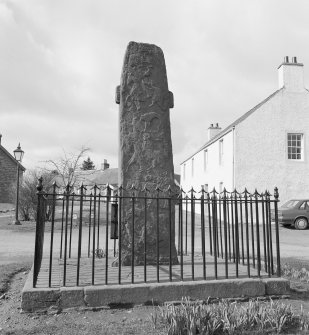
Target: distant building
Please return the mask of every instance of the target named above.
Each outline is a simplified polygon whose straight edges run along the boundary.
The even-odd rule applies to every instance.
[[[274,187],[278,186],[281,202],[293,198],[309,197],[309,92],[304,85],[303,64],[297,62],[296,56],[290,62],[287,56],[284,61],[278,68],[279,80],[279,89],[227,127],[222,131],[218,124],[210,126],[208,130],[208,140],[202,147],[181,163],[181,187],[187,191],[192,187],[199,191],[202,185],[208,192],[215,187],[218,191],[222,191],[224,187],[228,190],[236,189],[241,191],[246,187],[250,192],[254,192],[255,188],[259,191],[269,190],[273,192]]]
[[[109,184],[112,188],[117,188],[118,186],[118,168],[109,168],[109,164],[104,159],[104,164],[102,164],[102,169],[93,171],[93,173],[89,173],[88,175],[84,175],[84,183],[89,184],[105,185]],[[180,175],[176,174],[174,174],[174,179],[176,186],[180,186]]]
[[[12,203],[11,195],[11,191],[14,184],[16,184],[17,178],[17,164],[18,164],[13,155],[12,155],[3,147],[1,142],[2,138],[2,135],[0,135],[0,203]],[[20,178],[22,178],[25,169],[20,163]]]
[[[90,193],[92,188],[95,184],[103,189],[108,185],[111,189],[111,194],[114,194],[118,187],[118,168],[110,168],[110,165],[105,158],[103,163],[101,165],[101,169],[93,170],[82,170],[77,172],[75,178],[75,187],[78,189],[82,182],[88,191],[85,192]],[[66,184],[64,186],[62,177],[56,174],[53,180],[60,188],[59,192],[61,193],[65,191]],[[174,180],[176,186],[180,187],[180,175],[174,173]]]

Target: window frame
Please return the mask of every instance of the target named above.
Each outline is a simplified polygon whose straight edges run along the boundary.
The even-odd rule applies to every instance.
[[[204,155],[204,171],[208,170],[207,169],[208,161],[208,149],[204,149],[203,153]]]
[[[224,147],[223,149],[224,145],[224,139],[222,138],[220,139],[219,140],[219,165],[223,165]]]
[[[304,162],[305,158],[305,139],[304,132],[298,131],[290,131],[286,132],[286,157],[288,161],[295,162]],[[301,136],[300,141],[300,158],[290,158],[290,155],[298,155],[297,149],[299,148],[297,144],[297,143],[300,140],[296,138],[294,139],[291,137],[290,139],[290,136],[294,136],[292,135],[299,135]],[[296,152],[289,152],[289,148],[296,149]],[[295,141],[296,142],[295,146],[293,146],[293,141]],[[290,144],[291,141],[291,146]]]

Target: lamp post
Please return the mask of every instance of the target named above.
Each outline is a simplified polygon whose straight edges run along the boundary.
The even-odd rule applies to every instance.
[[[14,150],[14,156],[17,162],[17,179],[16,196],[16,200],[15,215],[15,219],[14,223],[15,225],[19,225],[21,224],[18,218],[18,214],[19,196],[19,174],[20,176],[19,169],[20,171],[19,167],[23,157],[24,153],[24,152],[21,148],[19,142],[17,149]]]

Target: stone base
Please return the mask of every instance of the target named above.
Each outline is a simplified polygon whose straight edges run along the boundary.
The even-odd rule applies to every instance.
[[[209,298],[251,298],[265,296],[280,296],[289,294],[289,281],[282,278],[255,278],[233,279],[205,280],[176,282],[112,285],[100,285],[80,287],[40,288],[32,288],[32,278],[33,274],[31,270],[22,292],[22,301],[21,306],[23,311],[30,312],[54,309],[61,310],[67,308],[71,308],[82,307],[83,308],[108,306],[114,304],[146,304],[150,302],[163,303],[167,301],[179,301],[184,297],[206,301]]]

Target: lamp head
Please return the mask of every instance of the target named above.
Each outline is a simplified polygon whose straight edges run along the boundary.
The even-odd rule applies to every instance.
[[[24,152],[21,148],[20,144],[19,142],[17,149],[14,150],[14,155],[15,159],[19,162],[21,162],[24,154]]]

